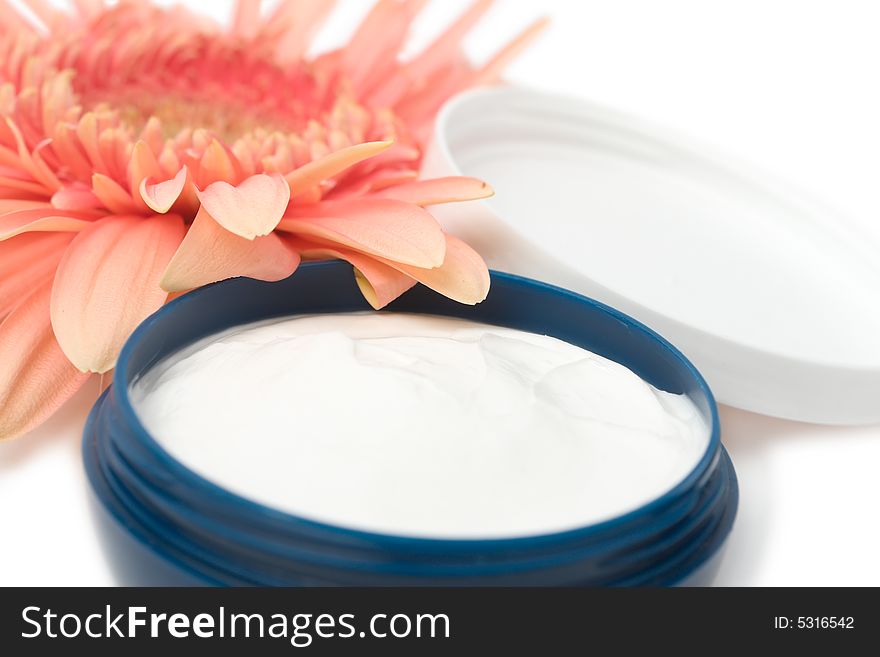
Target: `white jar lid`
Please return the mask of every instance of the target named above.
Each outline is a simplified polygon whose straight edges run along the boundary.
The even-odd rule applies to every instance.
[[[643,321],[673,342],[701,369],[720,402],[764,414],[805,421],[840,424],[880,423],[880,248],[841,217],[780,182],[673,134],[628,116],[585,102],[511,86],[466,93],[449,103],[438,118],[434,142],[426,156],[423,173],[430,176],[462,174],[484,178],[496,188],[497,196],[479,204],[438,206],[432,210],[447,229],[468,241],[483,254],[491,268],[532,277],[594,297]]]

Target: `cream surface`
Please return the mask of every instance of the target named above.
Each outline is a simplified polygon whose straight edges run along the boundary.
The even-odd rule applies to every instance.
[[[705,451],[710,431],[689,399],[657,390],[622,365],[551,337],[446,318],[384,313],[360,313],[290,318],[240,327],[212,337],[161,362],[132,385],[131,399],[144,425],[166,450],[197,473],[242,496],[309,519],[371,531],[415,536],[474,538],[523,536],[570,529],[628,512],[669,490],[690,472]]]

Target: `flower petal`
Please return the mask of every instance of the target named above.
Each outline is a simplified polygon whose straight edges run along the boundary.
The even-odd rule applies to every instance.
[[[168,292],[183,291],[232,277],[243,276],[269,281],[276,281],[287,277],[295,271],[300,261],[300,255],[285,244],[279,236],[273,233],[250,240],[231,233],[218,224],[203,207],[198,213],[186,236],[169,263],[161,279],[161,287]]]
[[[94,194],[109,211],[118,214],[124,214],[137,212],[141,210],[134,202],[130,193],[120,186],[115,180],[101,173],[94,173],[92,177],[92,190]]]
[[[372,84],[374,80],[382,79],[396,60],[399,52],[405,42],[411,24],[425,4],[425,0],[378,0],[372,7],[343,50],[342,61],[348,82],[359,92],[365,92]]]
[[[0,242],[27,232],[51,232],[55,231],[74,232],[79,232],[93,223],[82,218],[87,214],[58,210],[50,208],[39,208],[41,209],[23,210],[0,215]]]
[[[259,26],[260,18],[260,0],[236,0],[232,23],[232,29],[234,34],[239,37],[246,39],[251,39],[255,34]]]
[[[310,238],[334,242],[361,252],[413,266],[428,268],[440,266],[444,262],[446,241],[439,223],[428,212],[416,205],[389,199],[359,199],[320,203],[293,209],[278,226],[279,230],[295,233]]]
[[[196,182],[200,188],[204,188],[215,182],[223,181],[234,184],[242,179],[241,170],[241,165],[233,153],[216,139],[212,139],[206,148],[199,161],[195,171]]]
[[[371,194],[370,198],[385,198],[394,199],[423,206],[488,198],[494,195],[494,191],[489,184],[478,179],[458,176],[416,181],[388,187]]]
[[[475,0],[457,20],[453,23],[430,45],[401,68],[398,72],[382,82],[378,89],[373,91],[370,96],[373,106],[392,107],[409,90],[413,88],[413,80],[427,80],[436,72],[460,57],[462,41],[491,6],[495,0]]]
[[[327,200],[343,200],[363,197],[392,186],[405,184],[418,180],[418,171],[408,166],[384,166],[366,175],[346,177],[345,184],[335,187],[323,197]]]
[[[160,166],[155,155],[148,144],[144,140],[140,140],[133,145],[132,152],[128,164],[129,188],[134,195],[135,190],[139,189],[141,183],[144,179],[151,178],[158,176],[161,170]]]
[[[105,372],[113,367],[123,343],[138,324],[165,302],[167,294],[159,285],[161,274],[184,236],[184,227],[180,216],[165,215],[150,218],[134,217],[110,217],[94,223],[74,238],[58,267],[54,282],[50,307],[52,324],[61,347],[70,360],[82,371]]]
[[[139,186],[139,193],[145,204],[152,210],[162,215],[169,211],[180,196],[186,183],[188,174],[187,167],[183,166],[173,178],[156,183],[150,183],[148,178],[142,179]]]
[[[197,193],[203,209],[221,226],[230,232],[249,240],[270,234],[276,227],[284,214],[290,199],[290,189],[285,179],[280,175],[257,174],[245,180],[236,187],[222,180],[212,183],[204,190]]]
[[[484,300],[488,294],[490,286],[490,278],[486,264],[474,250],[461,240],[451,235],[447,235],[446,258],[442,266],[431,269],[422,269],[379,258],[380,262],[394,268],[446,297],[465,304],[474,305]]]
[[[50,321],[49,307],[52,283],[48,278],[24,300],[0,325],[0,440],[12,438],[27,432],[49,417],[58,407],[78,390],[88,378],[88,374],[82,373],[69,362],[56,341]]]
[[[313,259],[335,258],[347,261],[354,266],[357,283],[365,297],[372,307],[378,310],[397,298],[416,284],[415,280],[403,273],[366,255],[336,246],[307,241],[297,238],[289,238],[289,242],[304,258]]]
[[[496,83],[505,69],[549,26],[549,19],[545,17],[536,20],[527,27],[489,60],[476,74],[471,83],[472,86]]]
[[[391,147],[394,142],[388,141],[360,143],[328,154],[316,160],[311,161],[286,175],[286,179],[289,184],[293,198],[308,193],[314,187],[323,181],[335,176],[361,161],[372,157]]]
[[[0,320],[6,315],[37,286],[46,280],[51,280],[66,248],[74,237],[74,233],[43,233],[35,232],[20,235],[12,239],[0,241]]]
[[[461,43],[474,26],[491,7],[495,0],[476,0],[467,8],[465,12],[440,35],[434,42],[414,58],[410,63],[408,73],[418,79],[426,79],[433,73],[457,57],[461,50]]]
[[[274,28],[280,26],[280,37],[276,50],[276,54],[282,64],[290,64],[301,58],[309,46],[311,38],[332,11],[336,0],[287,0],[277,4],[272,14],[266,23]]]
[[[58,27],[67,22],[69,17],[63,12],[52,7],[50,3],[45,0],[26,0],[27,5],[36,16],[42,24],[49,28]]]
[[[6,214],[12,212],[23,210],[38,209],[42,208],[49,209],[53,206],[43,200],[31,200],[12,198],[0,198],[0,214]]]
[[[73,210],[71,211],[96,209],[101,207],[101,202],[88,186],[81,183],[74,183],[55,192],[51,198],[51,205],[60,210]]]

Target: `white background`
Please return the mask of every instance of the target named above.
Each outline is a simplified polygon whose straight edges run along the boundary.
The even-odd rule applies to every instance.
[[[880,236],[880,75],[880,7],[875,2],[768,0],[627,0],[605,1],[545,0],[540,3],[502,0],[469,43],[474,57],[481,58],[541,11],[555,19],[551,31],[512,68],[509,78],[519,83],[587,97],[675,127],[808,188]],[[723,439],[737,467],[742,494],[740,511],[718,582],[724,585],[880,585],[880,526],[877,508],[880,497],[880,427],[831,428],[784,422],[722,407]],[[0,585],[112,584],[86,508],[86,487],[79,456],[79,436],[84,416],[97,394],[97,385],[83,391],[44,427],[21,440],[0,445]],[[364,0],[345,1],[320,37],[321,46],[338,44],[368,7]],[[460,0],[435,0],[416,28],[412,45],[419,46],[465,3]],[[188,2],[222,17],[231,2]]]

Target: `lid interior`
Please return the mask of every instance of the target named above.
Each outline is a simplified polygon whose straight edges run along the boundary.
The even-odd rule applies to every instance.
[[[869,245],[838,217],[767,177],[757,177],[677,138],[666,140],[652,136],[661,134],[626,117],[576,101],[505,90],[503,112],[496,111],[499,99],[487,94],[475,103],[452,108],[447,125],[448,148],[462,172],[491,181],[498,193],[488,204],[520,235],[599,284],[648,309],[721,338],[802,361],[858,368],[880,366],[880,273]],[[455,118],[455,111],[467,111],[467,117]]]

